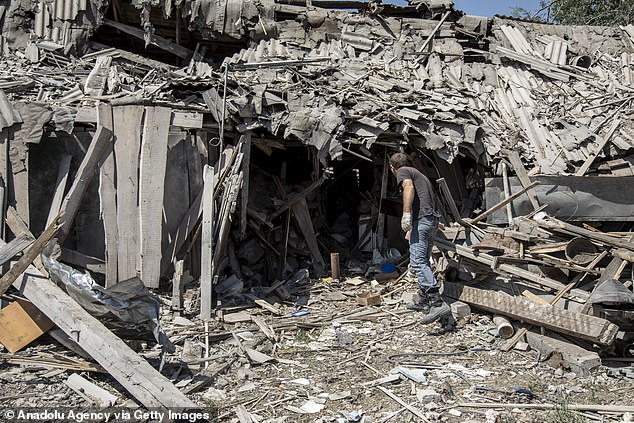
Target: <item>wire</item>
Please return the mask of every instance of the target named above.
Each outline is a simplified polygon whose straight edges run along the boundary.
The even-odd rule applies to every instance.
[[[410,361],[403,361],[398,359],[408,357],[418,357],[441,356],[454,356],[463,355],[472,352],[480,351],[484,351],[484,348],[481,346],[477,346],[466,350],[454,352],[439,352],[417,353],[412,353],[394,354],[387,357],[387,361],[392,363],[399,364],[417,364]]]

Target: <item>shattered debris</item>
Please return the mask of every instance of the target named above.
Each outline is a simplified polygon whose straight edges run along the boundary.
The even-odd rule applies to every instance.
[[[0,71],[0,251],[2,262],[0,332],[0,370],[2,407],[50,407],[155,409],[205,411],[207,420],[357,422],[400,420],[531,421],[524,408],[538,409],[542,417],[562,411],[609,422],[634,412],[626,394],[633,387],[634,323],[632,206],[634,171],[634,27],[564,27],[511,19],[465,16],[447,0],[420,0],[403,7],[376,2],[322,1],[114,2],[57,0],[53,2],[12,1],[3,11]],[[435,326],[424,326],[406,304],[416,302],[415,284],[402,231],[398,187],[388,171],[387,158],[394,151],[408,152],[414,165],[436,182],[443,223],[432,254],[433,268],[451,304],[452,317]]]

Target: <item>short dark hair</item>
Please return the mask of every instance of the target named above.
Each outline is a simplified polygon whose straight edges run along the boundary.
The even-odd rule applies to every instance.
[[[395,169],[399,169],[400,168],[408,165],[409,161],[409,156],[403,153],[395,153],[390,157],[389,162]]]

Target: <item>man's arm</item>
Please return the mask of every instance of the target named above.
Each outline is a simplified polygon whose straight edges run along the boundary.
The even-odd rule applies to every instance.
[[[412,207],[415,191],[412,179],[405,179],[402,181],[403,195],[403,211],[404,213],[408,212],[411,213]]]

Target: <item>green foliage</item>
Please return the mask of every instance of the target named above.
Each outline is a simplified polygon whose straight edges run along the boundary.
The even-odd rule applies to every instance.
[[[608,26],[627,25],[634,22],[634,1],[630,0],[540,0],[540,10],[531,11],[523,8],[514,8],[513,15],[519,18],[537,20],[559,24],[570,25],[591,25]]]

